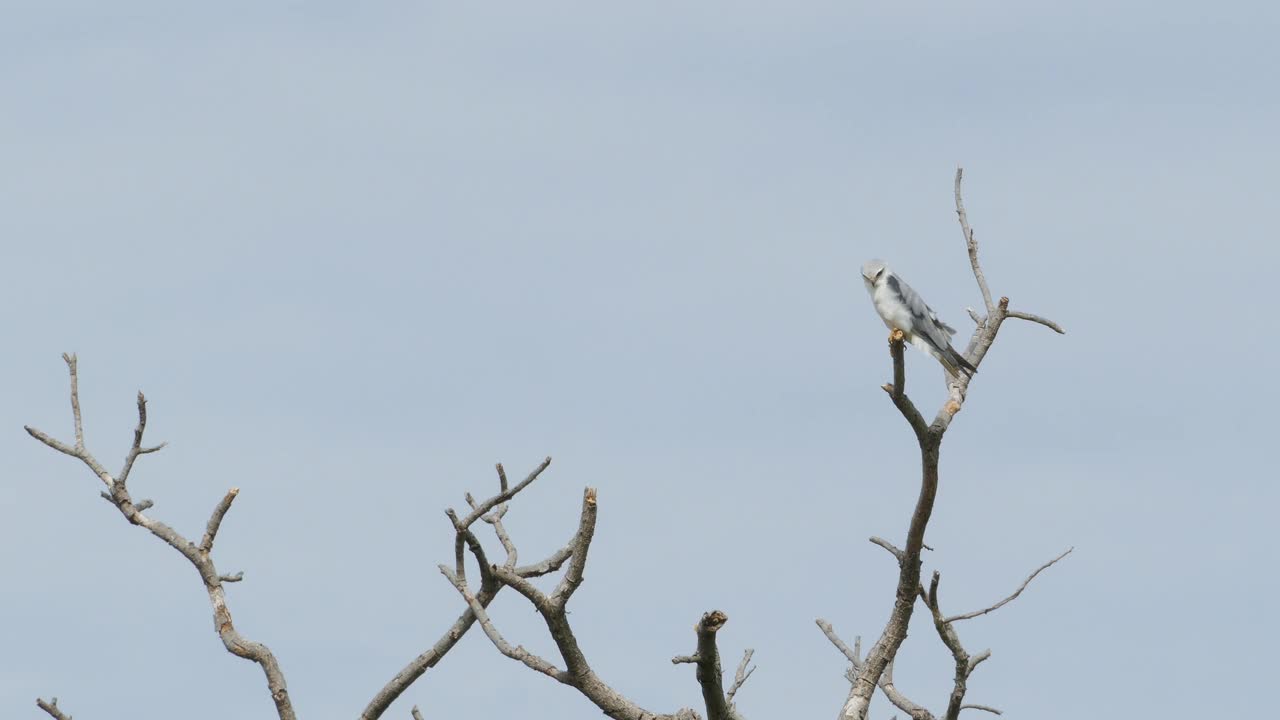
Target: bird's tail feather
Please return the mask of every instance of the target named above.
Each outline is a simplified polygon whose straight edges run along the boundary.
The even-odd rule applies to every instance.
[[[961,354],[952,348],[947,348],[949,364],[953,366],[953,369],[959,371],[954,373],[958,375],[962,372],[970,376],[974,375],[977,371],[976,367],[972,364]]]

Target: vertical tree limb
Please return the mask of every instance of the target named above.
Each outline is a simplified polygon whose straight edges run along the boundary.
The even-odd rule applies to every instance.
[[[696,678],[701,687],[708,718],[708,720],[730,720],[730,711],[723,684],[723,674],[716,639],[716,633],[728,620],[727,616],[718,609],[704,614],[696,626],[697,646]]]
[[[905,639],[917,596],[923,592],[920,583],[921,557],[924,536],[937,495],[940,445],[949,425],[962,407],[974,375],[949,376],[948,397],[931,424],[927,425],[906,395],[901,332],[890,335],[890,348],[893,361],[894,383],[883,387],[915,433],[921,454],[921,487],[908,529],[906,543],[901,551],[893,550],[900,567],[894,605],[883,631],[863,662],[855,664],[849,696],[841,712],[841,720],[865,720],[876,687],[883,686],[882,679]],[[964,355],[975,368],[979,366],[990,349],[1005,318],[1011,316],[1008,297],[994,301],[979,260],[979,246],[964,207],[961,190],[963,168],[957,168],[954,189],[957,215],[965,240],[971,268],[988,313],[982,318],[972,313],[977,324]],[[1029,319],[1059,330],[1055,323],[1027,313],[1018,313],[1018,317]],[[904,704],[900,706],[914,717],[924,717],[924,709]],[[893,545],[884,540],[887,549]]]
[[[972,269],[980,289],[988,315],[992,312],[994,308],[992,297],[978,259],[978,245],[972,229],[969,225],[967,215],[963,205],[961,189],[964,168],[958,167],[954,178],[954,193],[957,216],[964,235]]]

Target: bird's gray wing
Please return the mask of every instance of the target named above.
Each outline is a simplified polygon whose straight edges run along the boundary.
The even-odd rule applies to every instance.
[[[887,281],[889,288],[912,315],[913,323],[913,332],[922,336],[940,351],[950,347],[950,337],[957,331],[938,318],[936,313],[926,304],[922,297],[908,285],[892,274]]]

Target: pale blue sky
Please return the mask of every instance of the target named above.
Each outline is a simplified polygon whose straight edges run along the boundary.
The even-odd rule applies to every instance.
[[[229,485],[243,488],[215,552],[222,570],[247,574],[228,594],[240,629],[276,650],[302,717],[353,718],[381,685],[452,623],[461,601],[434,567],[451,559],[451,532],[440,510],[493,487],[494,460],[521,474],[549,453],[556,463],[508,517],[526,558],[550,551],[573,530],[582,486],[600,487],[600,527],[572,618],[595,669],[622,692],[657,712],[701,704],[692,670],[668,661],[693,649],[692,623],[712,607],[731,616],[720,642],[729,657],[754,646],[759,669],[738,699],[748,718],[832,718],[845,698],[844,662],[812,623],[825,616],[847,637],[877,635],[892,603],[894,564],[866,536],[902,537],[918,485],[914,441],[879,386],[890,374],[884,334],[856,275],[865,258],[886,257],[952,325],[969,328],[963,307],[979,304],[950,198],[955,165],[967,167],[967,201],[994,292],[1062,322],[1069,335],[1007,323],[943,449],[942,483],[925,570],[942,569],[944,606],[957,613],[990,603],[1068,545],[1077,550],[1008,608],[959,628],[968,648],[995,652],[970,681],[970,698],[1021,718],[1258,716],[1280,629],[1266,602],[1276,591],[1270,420],[1275,404],[1274,282],[1280,9],[1252,2],[686,3],[218,3],[0,1],[0,296],[7,341],[0,365],[0,450],[11,468],[0,502],[1,641],[0,716],[39,717],[33,698],[55,694],[77,718],[273,718],[259,668],[227,654],[213,632],[206,597],[189,564],[104,504],[88,471],[28,439],[23,423],[69,436],[63,351],[79,352],[89,446],[114,467],[129,444],[137,388],[151,398],[152,437],[172,444],[135,470],[134,495],[157,500],[153,515],[193,535]],[[432,718],[597,718],[600,712],[573,692],[502,657],[475,632],[386,715],[404,719],[415,702]],[[916,624],[897,665],[899,687],[934,710],[943,707],[952,662],[927,623]],[[550,655],[551,641],[515,593],[493,606],[507,638]],[[910,354],[915,400],[932,410],[943,397],[935,365]]]

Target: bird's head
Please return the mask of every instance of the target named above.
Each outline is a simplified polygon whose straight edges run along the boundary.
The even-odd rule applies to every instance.
[[[882,260],[876,259],[872,259],[863,264],[861,272],[865,282],[870,286],[877,285],[885,279],[889,271],[887,266]]]

